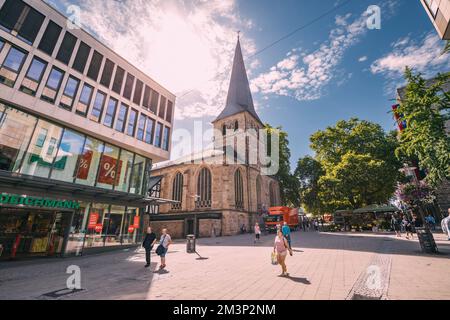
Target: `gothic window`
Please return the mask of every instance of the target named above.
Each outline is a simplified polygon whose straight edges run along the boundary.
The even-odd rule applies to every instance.
[[[172,204],[172,210],[180,210],[182,207],[183,187],[183,176],[179,171],[175,176],[174,181],[173,179],[172,196],[172,200],[179,201],[179,203],[176,203]]]
[[[261,212],[262,208],[261,197],[261,178],[259,175],[256,180],[256,191],[257,207],[257,211],[260,212]]]
[[[236,209],[243,209],[244,205],[243,185],[243,182],[240,170],[238,170],[240,169],[236,170],[234,179],[235,185],[235,205]]]
[[[234,129],[236,132],[239,128],[239,124],[237,120],[236,120],[234,125]]]
[[[222,128],[222,135],[225,136],[226,134],[226,132],[227,128],[225,124],[224,124]]]
[[[211,173],[209,169],[205,168],[203,168],[200,172],[197,183],[197,193],[196,204],[196,208],[210,208],[211,206],[212,181],[211,177]]]

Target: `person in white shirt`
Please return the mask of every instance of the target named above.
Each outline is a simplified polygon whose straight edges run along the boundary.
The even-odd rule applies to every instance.
[[[254,227],[255,237],[254,243],[255,243],[260,241],[261,231],[259,224],[260,223],[256,223]]]
[[[164,269],[166,266],[166,260],[165,258],[168,251],[169,246],[172,244],[171,236],[168,234],[167,229],[162,229],[162,234],[160,240],[160,247],[162,247],[161,252],[159,255],[161,259],[161,262],[160,269]]]

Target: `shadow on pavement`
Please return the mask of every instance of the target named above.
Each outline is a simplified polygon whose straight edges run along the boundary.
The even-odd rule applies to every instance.
[[[285,278],[297,283],[303,283],[301,284],[311,285],[311,282],[306,278],[299,277],[285,276],[281,276],[281,275],[277,277],[284,278]]]

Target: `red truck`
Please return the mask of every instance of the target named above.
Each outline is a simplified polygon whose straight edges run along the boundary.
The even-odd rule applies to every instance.
[[[264,218],[265,226],[267,231],[274,232],[277,230],[277,225],[283,226],[284,222],[287,222],[288,226],[293,230],[297,230],[299,226],[299,213],[298,208],[280,207],[270,207],[269,210],[268,216]]]

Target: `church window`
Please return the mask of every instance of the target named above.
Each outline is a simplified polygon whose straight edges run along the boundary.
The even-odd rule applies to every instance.
[[[271,182],[269,185],[270,200],[271,206],[272,207],[277,206],[278,204],[277,196],[276,191],[276,186],[274,182]]]
[[[240,170],[236,170],[234,179],[235,181],[235,203],[236,209],[243,209],[244,205],[243,185],[243,182]]]
[[[211,189],[212,183],[210,170],[206,168],[203,168],[200,172],[197,183],[197,189],[196,208],[210,208],[211,206]]]
[[[173,181],[172,198],[172,200],[179,201],[179,203],[176,203],[172,204],[172,209],[175,210],[180,210],[182,207],[183,187],[183,175],[179,172],[178,172],[175,177]]]
[[[234,128],[236,132],[239,128],[239,124],[238,121],[235,121]]]

